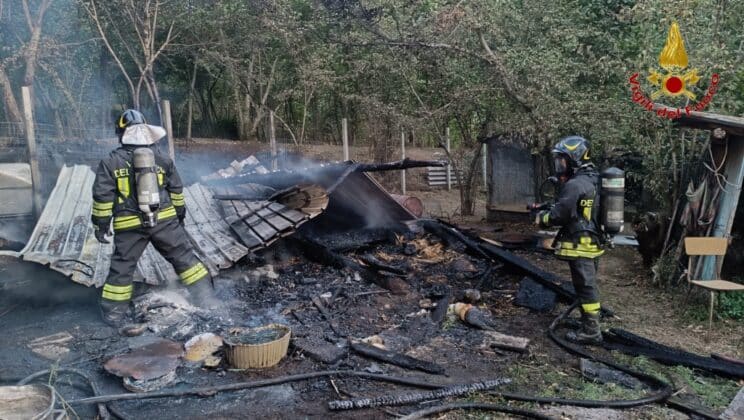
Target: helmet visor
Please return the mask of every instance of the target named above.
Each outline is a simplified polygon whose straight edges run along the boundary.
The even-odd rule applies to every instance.
[[[556,155],[553,157],[554,169],[556,175],[565,175],[568,171],[568,165],[566,157],[561,155]]]

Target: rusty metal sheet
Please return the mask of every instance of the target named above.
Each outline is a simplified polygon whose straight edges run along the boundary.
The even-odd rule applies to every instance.
[[[144,380],[150,380],[162,377],[175,370],[180,365],[180,359],[184,353],[183,344],[165,339],[158,339],[152,343],[134,349],[128,353],[111,358],[103,365],[106,371],[117,376],[125,378],[132,378],[139,381]]]
[[[108,273],[113,244],[101,244],[95,239],[93,227],[90,222],[92,202],[91,190],[95,175],[90,167],[81,165],[63,167],[43,211],[25,248],[18,253],[22,259],[45,265],[69,277],[74,281],[89,286],[101,287]],[[198,183],[184,189],[187,208],[185,227],[196,252],[213,275],[230,266],[250,251],[232,236],[230,228],[218,211],[217,204],[208,190]],[[174,268],[149,244],[138,263],[134,280],[154,284],[160,284],[178,280]]]

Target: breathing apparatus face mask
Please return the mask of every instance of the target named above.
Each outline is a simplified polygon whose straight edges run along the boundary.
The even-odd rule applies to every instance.
[[[554,169],[556,176],[564,176],[568,175],[569,171],[567,159],[561,155],[554,155],[553,157]]]

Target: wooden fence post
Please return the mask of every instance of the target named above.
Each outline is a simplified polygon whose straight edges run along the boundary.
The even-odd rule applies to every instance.
[[[405,144],[405,131],[401,129],[401,158],[403,161],[406,157]],[[401,190],[403,195],[406,195],[406,170],[402,168],[401,173]]]
[[[348,128],[348,123],[346,118],[342,118],[342,132],[343,154],[343,161],[349,161],[350,159],[349,147]]]
[[[275,130],[274,112],[270,110],[269,118],[269,122],[270,128],[269,126],[270,133],[269,131],[271,154],[271,164],[272,170],[278,170],[277,153],[277,148]]]
[[[451,176],[451,164],[449,163],[451,150],[450,145],[450,128],[447,126],[445,135],[446,139],[446,146],[448,162],[446,168],[446,173],[447,191],[451,190],[452,183]]]
[[[486,182],[488,181],[487,176],[487,161],[488,163],[487,153],[488,151],[487,144],[484,142],[482,146],[482,176],[483,186],[484,190],[487,190],[488,183]]]
[[[173,133],[172,124],[170,102],[169,100],[162,100],[163,117],[165,128],[167,134],[168,146],[168,152],[171,159],[175,162],[175,153]]]
[[[22,86],[22,97],[24,112],[24,118],[25,134],[27,142],[27,147],[31,174],[33,197],[33,206],[36,217],[40,216],[42,208],[41,205],[41,196],[40,192],[41,184],[41,179],[36,146],[33,115],[33,105],[29,86]]]

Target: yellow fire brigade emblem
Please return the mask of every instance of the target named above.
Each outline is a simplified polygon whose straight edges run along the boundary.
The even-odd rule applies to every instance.
[[[685,71],[688,65],[688,58],[678,24],[674,21],[670,28],[665,45],[659,56],[659,65],[665,71],[660,73],[653,69],[649,70],[649,75],[646,79],[653,85],[659,88],[650,95],[651,99],[656,100],[662,95],[673,97],[677,97],[683,95],[691,100],[695,100],[696,96],[688,88],[696,85],[699,80],[698,72],[695,68]]]

